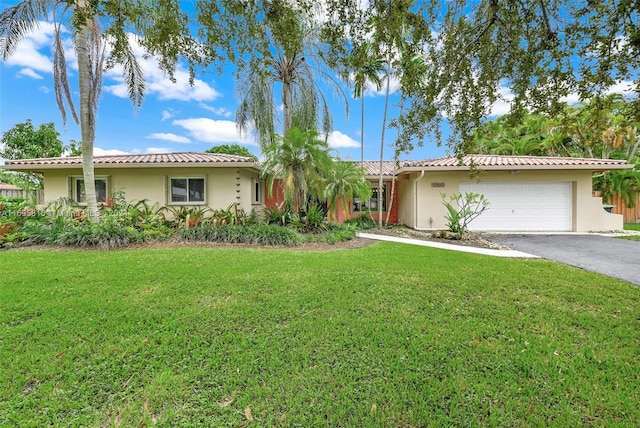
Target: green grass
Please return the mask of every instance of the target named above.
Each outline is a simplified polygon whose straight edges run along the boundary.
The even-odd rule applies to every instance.
[[[625,223],[624,226],[624,230],[627,230],[640,231],[640,223]],[[619,238],[624,239],[638,241],[640,241],[640,236],[619,236]]]
[[[8,251],[0,256],[0,426],[324,426],[513,426],[635,426],[640,418],[640,287],[544,260],[510,260],[382,242],[362,249],[318,252],[216,248],[184,248],[98,252]]]

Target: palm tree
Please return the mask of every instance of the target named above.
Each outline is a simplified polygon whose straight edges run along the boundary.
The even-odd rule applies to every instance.
[[[349,205],[354,198],[358,198],[361,200],[368,200],[372,193],[370,184],[365,178],[365,173],[364,169],[353,162],[336,161],[324,180],[324,198],[328,203],[329,214],[336,219],[340,204],[346,218],[349,213]]]
[[[26,0],[4,10],[0,15],[0,54],[5,60],[14,53],[22,39],[43,21],[48,21],[52,16],[55,23],[53,50],[53,70],[56,99],[63,121],[67,118],[66,102],[75,123],[80,123],[82,140],[83,174],[88,213],[92,221],[99,221],[95,188],[93,156],[97,107],[102,85],[102,73],[105,68],[105,61],[111,67],[117,64],[121,65],[132,103],[137,109],[141,104],[145,88],[143,74],[131,47],[127,31],[132,31],[149,37],[139,40],[149,52],[162,58],[161,66],[171,73],[177,61],[178,51],[175,45],[167,43],[167,38],[183,37],[188,31],[180,9],[180,2],[165,2],[162,8],[153,7],[152,2],[138,1],[126,8],[116,7],[109,2],[92,2],[88,0]],[[75,109],[68,80],[62,37],[64,25],[70,26],[78,62],[79,100],[79,118]],[[106,40],[110,45],[110,57],[106,59]],[[107,22],[107,28],[102,31],[101,22]]]
[[[271,195],[276,178],[281,180],[286,200],[292,204],[294,210],[301,211],[306,209],[309,197],[321,200],[323,199],[323,179],[331,169],[333,161],[329,154],[329,149],[326,141],[319,139],[317,131],[313,130],[301,130],[294,127],[289,129],[283,138],[278,136],[264,148],[264,159],[262,176],[267,178],[267,186]]]
[[[373,46],[370,40],[366,40],[360,45],[355,47],[349,61],[351,67],[354,71],[353,75],[354,89],[354,98],[361,98],[361,164],[364,164],[364,128],[365,106],[364,99],[365,91],[369,84],[375,85],[376,89],[380,90],[382,86],[382,82],[381,75],[384,70],[384,62],[374,54]]]
[[[274,89],[277,84],[281,85],[280,95],[283,111],[282,132],[284,136],[293,126],[303,130],[319,129],[326,134],[332,130],[332,118],[326,98],[318,83],[318,78],[326,83],[343,98],[348,115],[348,103],[342,88],[334,78],[324,70],[326,66],[323,62],[314,43],[312,28],[306,28],[300,15],[295,15],[291,24],[294,28],[289,28],[285,38],[283,29],[277,27],[266,33],[270,40],[269,49],[260,54],[256,54],[247,62],[241,65],[241,77],[238,84],[238,92],[242,98],[236,113],[237,128],[242,132],[247,132],[251,124],[255,127],[261,146],[265,147],[274,141],[278,123],[278,106],[275,95]],[[276,20],[267,20],[267,25],[278,27],[281,23]]]

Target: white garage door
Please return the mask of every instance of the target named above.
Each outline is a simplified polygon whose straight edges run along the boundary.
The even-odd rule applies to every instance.
[[[481,231],[568,231],[572,230],[572,188],[570,183],[460,183],[460,193],[471,192],[484,194],[490,204],[488,209],[481,215],[471,222],[470,229]]]

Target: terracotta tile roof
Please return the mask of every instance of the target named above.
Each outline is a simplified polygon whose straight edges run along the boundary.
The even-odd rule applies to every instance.
[[[365,175],[370,176],[379,176],[380,172],[380,161],[364,161]],[[383,167],[383,176],[392,176],[394,172],[394,168],[393,161],[383,161],[382,165]],[[357,164],[360,165],[360,161],[352,161]],[[402,161],[399,165],[402,166]]]
[[[241,156],[222,154],[203,153],[193,152],[183,152],[181,153],[143,154],[133,154],[98,156],[94,156],[94,165],[120,165],[185,164],[207,164],[218,163],[222,164],[235,163],[249,163],[254,164],[253,159]],[[72,166],[76,165],[80,166],[82,163],[82,157],[59,157],[57,158],[23,159],[24,160],[6,160],[5,165],[9,167],[22,165],[27,166]]]
[[[447,169],[452,168],[469,168],[472,164],[479,168],[490,168],[500,169],[504,167],[508,168],[519,167],[543,168],[547,167],[552,168],[590,167],[607,169],[611,167],[614,169],[628,167],[628,162],[624,160],[581,158],[553,157],[521,156],[487,155],[467,155],[460,159],[456,157],[446,157],[416,161],[408,161],[403,163],[403,168],[443,168]]]

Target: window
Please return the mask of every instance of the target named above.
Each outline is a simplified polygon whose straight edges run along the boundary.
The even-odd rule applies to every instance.
[[[80,204],[86,204],[86,197],[85,190],[84,179],[80,178],[74,178],[73,195],[73,199]],[[108,195],[107,184],[107,178],[96,178],[95,183],[96,199],[98,203],[102,203],[106,201]]]
[[[255,179],[253,180],[252,181],[252,204],[261,204],[262,202],[262,187],[263,183],[261,180]]]
[[[205,178],[170,178],[170,203],[183,203],[187,204],[194,203],[201,203],[205,202]]]
[[[354,198],[352,202],[352,212],[365,212],[369,210],[373,212],[377,212],[379,208],[378,205],[380,199],[381,199],[382,209],[383,212],[386,212],[386,185],[383,185],[382,192],[378,192],[379,187],[372,187],[372,197],[368,200],[362,201],[358,198]]]

